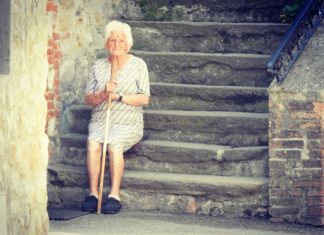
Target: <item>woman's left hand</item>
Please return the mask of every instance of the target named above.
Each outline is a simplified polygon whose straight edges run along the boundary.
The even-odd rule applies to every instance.
[[[106,85],[106,88],[105,88],[108,93],[113,93],[117,87],[117,82],[114,80],[109,80]]]

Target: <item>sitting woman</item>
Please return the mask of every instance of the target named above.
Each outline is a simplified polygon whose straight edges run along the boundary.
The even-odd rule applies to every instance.
[[[92,110],[91,119],[89,125],[89,132],[87,144],[87,163],[90,191],[82,206],[82,211],[96,212],[98,204],[98,184],[100,172],[101,155],[102,155],[108,101],[107,100],[109,94],[111,97],[112,103],[110,111],[110,119],[107,146],[109,159],[111,186],[110,192],[102,207],[102,213],[111,214],[117,213],[121,210],[120,197],[120,186],[124,168],[124,160],[123,153],[139,142],[143,135],[143,106],[149,103],[150,92],[147,65],[143,60],[129,53],[133,43],[130,25],[117,21],[112,21],[106,25],[105,32],[105,47],[109,53],[108,58],[100,59],[95,62],[91,70],[86,89],[85,102],[92,106]],[[111,79],[112,72],[116,74],[115,79]]]

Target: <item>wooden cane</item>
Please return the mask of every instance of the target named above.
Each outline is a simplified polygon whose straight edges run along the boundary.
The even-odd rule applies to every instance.
[[[99,214],[101,213],[102,201],[103,187],[104,183],[105,167],[106,160],[107,144],[108,139],[109,123],[110,116],[111,102],[111,96],[109,92],[108,95],[108,104],[106,116],[105,128],[104,139],[102,156],[101,161],[101,168],[100,173],[99,188],[98,203],[97,210],[97,214]],[[116,73],[114,63],[112,63],[111,74],[111,80],[114,81]]]

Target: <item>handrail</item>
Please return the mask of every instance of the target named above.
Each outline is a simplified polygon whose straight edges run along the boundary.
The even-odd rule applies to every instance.
[[[268,70],[276,79],[279,84],[284,80],[288,73],[291,68],[307,44],[309,40],[323,19],[324,17],[324,7],[323,0],[307,0],[298,14],[286,32],[283,38],[269,60],[267,66]]]

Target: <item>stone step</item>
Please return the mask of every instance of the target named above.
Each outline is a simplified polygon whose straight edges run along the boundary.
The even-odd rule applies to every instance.
[[[251,112],[263,113],[268,112],[268,94],[266,88],[246,87],[220,86],[200,85],[180,84],[160,83],[150,82],[151,94],[149,109],[156,109],[163,110],[167,109],[172,110],[220,111]]]
[[[122,186],[122,200],[124,209],[137,210],[158,211],[172,213],[185,213],[187,212],[210,215],[220,215],[232,217],[249,216],[264,216],[267,214],[268,182],[267,178],[247,177],[235,177],[181,174],[126,171],[123,178]],[[48,203],[52,207],[59,206],[66,207],[79,207],[85,196],[88,185],[86,168],[82,167],[72,167],[64,165],[49,165],[48,170],[49,186],[52,193]],[[105,177],[105,185],[109,184],[109,178]],[[106,171],[106,176],[110,173]]]
[[[268,160],[268,148],[260,146],[256,147],[248,147],[234,148],[230,146],[222,146],[180,142],[146,140],[142,142],[141,146],[138,153],[125,153],[126,165],[127,170],[180,173],[195,174],[204,174],[224,176],[245,176],[254,177],[267,176]],[[61,162],[68,165],[75,166],[86,166],[86,135],[74,134],[61,135]],[[107,159],[107,165],[109,164]]]
[[[150,52],[131,50],[134,54],[144,59],[147,63],[151,82],[158,82],[184,84],[214,85],[223,86],[231,86],[268,87],[272,80],[272,77],[267,73],[266,66],[269,56],[250,54],[219,54],[166,52]],[[101,53],[98,57],[101,57],[105,54]]]
[[[185,111],[163,110],[146,110],[144,115],[145,123],[146,138],[150,139],[185,142],[189,142],[221,145],[240,146],[253,146],[268,145],[268,114],[245,113],[239,112],[219,112],[213,111],[209,112],[203,111]]]
[[[114,11],[120,18],[128,20],[141,20],[164,21],[206,21],[229,22],[280,22],[280,13],[283,6],[283,0],[270,1],[260,0],[234,0],[230,1],[222,0],[194,0],[152,1],[145,1],[137,0],[133,1],[128,0],[122,1],[115,7]]]
[[[263,23],[225,23],[203,22],[160,22],[128,21],[131,26],[134,39],[134,44],[133,48],[139,50],[169,52],[167,51],[178,52],[193,52],[216,53],[239,53],[262,54],[271,54],[283,36],[287,28],[287,24]]]
[[[144,110],[144,117],[146,138],[150,139],[165,140],[211,144],[238,146],[252,146],[267,145],[268,141],[268,114],[264,114],[241,112],[193,111],[165,110]],[[90,106],[80,105],[72,105],[68,111],[64,113],[64,122],[69,133],[87,133],[88,129],[88,123],[90,119],[91,111]]]

